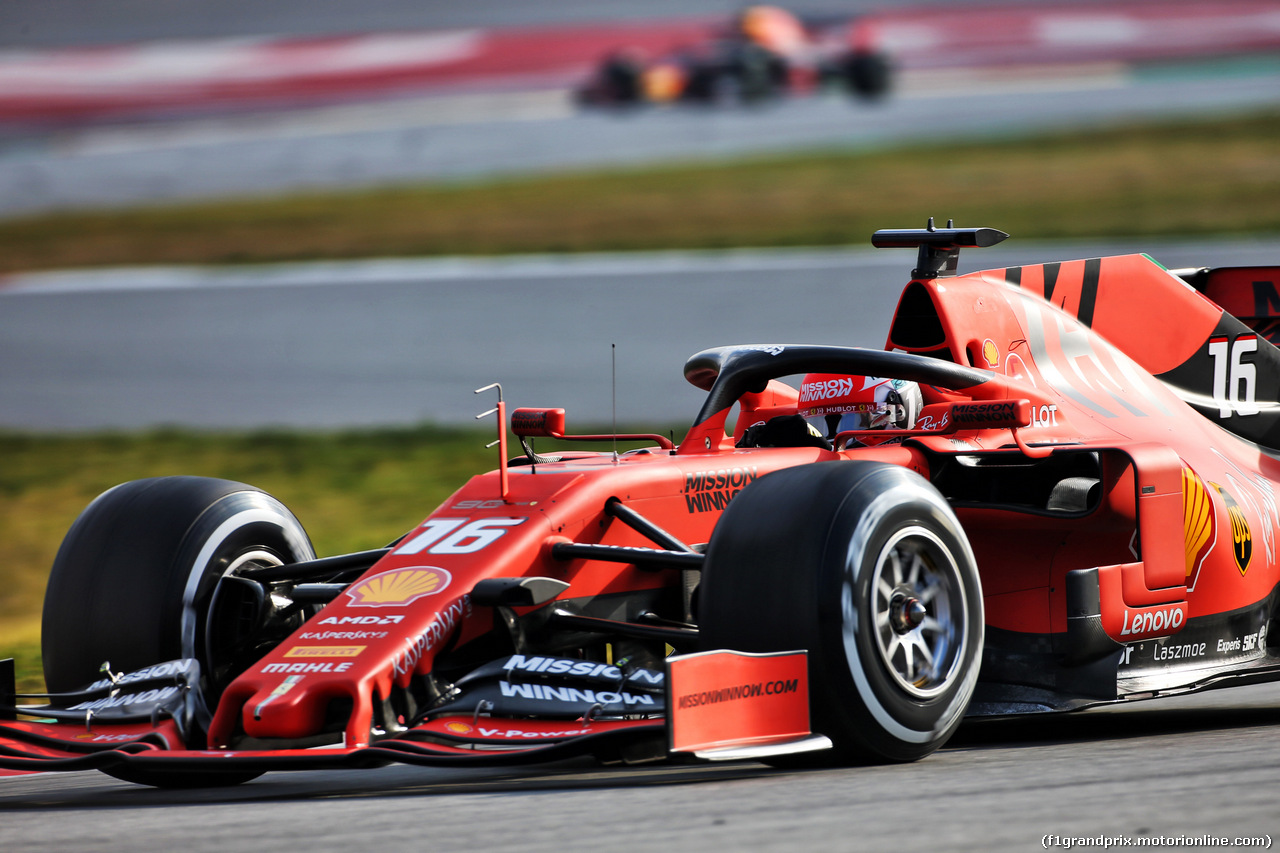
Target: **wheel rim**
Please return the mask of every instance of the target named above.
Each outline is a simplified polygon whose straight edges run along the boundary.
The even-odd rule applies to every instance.
[[[204,541],[199,553],[191,563],[183,597],[183,606],[180,628],[181,651],[185,657],[196,657],[197,641],[203,608],[207,606],[207,601],[197,604],[197,597],[209,569],[220,559],[226,559],[228,564],[218,572],[219,576],[233,574],[254,562],[264,565],[314,558],[314,553],[300,525],[282,523],[292,518],[283,507],[264,494],[260,497],[277,505],[253,506],[235,512],[221,522],[218,526]],[[257,546],[237,551],[228,546],[228,540],[243,528],[260,523],[276,529],[284,538],[281,553],[277,555],[274,548]]]
[[[236,575],[244,570],[279,566],[284,564],[280,557],[269,551],[259,548],[255,548],[234,557],[225,569],[220,573],[220,577]],[[182,653],[186,658],[198,657],[194,634],[184,638]],[[196,605],[192,603],[184,608],[184,619],[188,619],[195,625],[203,621]],[[206,648],[206,658],[203,662],[206,667],[212,663],[214,656],[214,649]]]
[[[964,655],[968,609],[959,569],[949,550],[934,533],[922,527],[914,526],[897,530],[881,550],[871,579],[869,602],[874,642],[882,665],[898,687],[915,698],[930,699],[951,687]]]

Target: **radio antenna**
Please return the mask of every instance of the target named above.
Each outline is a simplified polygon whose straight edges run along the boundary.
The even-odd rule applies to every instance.
[[[506,410],[501,385],[496,382],[474,391],[476,395],[493,389],[497,389],[498,399],[496,407],[475,416],[477,420],[481,419],[493,414],[497,414],[498,439],[487,444],[485,448],[491,448],[496,445],[499,449],[499,481],[500,497],[504,502],[508,502],[509,484],[506,435]]]
[[[618,433],[616,411],[616,343],[611,343],[611,389],[613,447],[613,460],[616,465],[619,458],[617,448],[617,437]]]

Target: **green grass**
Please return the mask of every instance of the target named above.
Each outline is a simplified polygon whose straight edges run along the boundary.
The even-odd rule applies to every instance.
[[[496,451],[483,448],[489,433],[425,428],[305,435],[276,432],[235,435],[210,435],[168,431],[142,435],[62,436],[0,435],[0,590],[0,654],[16,655],[21,683],[29,689],[39,683],[39,619],[44,587],[58,544],[76,516],[93,497],[121,481],[180,473],[220,477],[251,483],[277,496],[291,508],[310,532],[318,553],[329,554],[380,547],[406,531],[472,475],[496,465]]]
[[[282,500],[305,525],[320,556],[381,547],[413,527],[473,475],[496,467],[498,451],[483,447],[492,437],[491,432],[425,427],[307,434],[278,431],[228,435],[170,431],[134,435],[44,436],[0,432],[0,630],[0,657],[15,657],[21,691],[39,690],[42,680],[39,654],[40,613],[47,576],[61,539],[81,510],[97,495],[120,482],[146,477],[185,474],[227,478],[258,486]],[[547,451],[555,444],[542,439],[537,449]],[[574,449],[601,447],[577,444]]]
[[[1211,120],[1190,120],[982,142],[918,144],[880,151],[833,151],[735,160],[711,165],[680,165],[467,183],[439,184],[117,212],[58,215],[0,222],[0,271],[111,264],[258,262],[381,256],[855,244],[864,245],[875,228],[920,226],[929,215],[1000,228],[1022,239],[1265,233],[1280,231],[1280,111]]]

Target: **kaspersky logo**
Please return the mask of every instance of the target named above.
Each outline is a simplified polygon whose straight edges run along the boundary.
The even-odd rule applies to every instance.
[[[447,588],[452,577],[445,569],[431,567],[388,571],[357,583],[345,591],[351,600],[351,607],[382,607],[407,605],[420,598],[437,593]]]

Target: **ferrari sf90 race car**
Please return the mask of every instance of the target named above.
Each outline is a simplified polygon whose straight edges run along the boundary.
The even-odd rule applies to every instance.
[[[747,7],[700,42],[683,45],[660,55],[648,55],[637,47],[621,47],[603,59],[590,80],[578,91],[578,101],[590,105],[629,106],[644,103],[686,103],[757,102],[788,94],[806,94],[830,88],[840,88],[859,98],[876,99],[889,93],[894,75],[890,58],[880,46],[875,25],[867,19],[803,20],[781,7],[757,5]]]
[[[1280,677],[1272,626],[1276,617],[1280,352],[1260,332],[1277,304],[1277,267],[1169,270],[1142,254],[955,273],[960,248],[990,246],[1007,236],[992,229],[935,228],[877,231],[875,246],[916,248],[917,262],[880,349],[783,343],[716,347],[691,356],[683,372],[707,397],[679,444],[661,435],[621,436],[646,445],[626,452],[584,449],[541,454],[528,443],[539,437],[613,440],[614,436],[567,436],[563,409],[515,409],[508,421],[524,452],[508,452],[506,404],[499,399],[499,467],[470,480],[415,527],[383,549],[317,558],[299,521],[275,498],[239,482],[175,476],[125,483],[98,496],[72,525],[52,567],[43,615],[43,660],[48,696],[16,695],[11,660],[0,674],[0,771],[96,769],[138,783],[171,786],[233,784],[271,770],[369,767],[393,762],[437,766],[536,762],[586,754],[608,762],[750,758],[789,764],[915,761],[940,748],[966,717],[1061,712]]]

